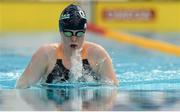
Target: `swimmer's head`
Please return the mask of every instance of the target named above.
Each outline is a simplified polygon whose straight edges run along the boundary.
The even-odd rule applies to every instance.
[[[86,30],[86,25],[87,21],[85,13],[80,6],[72,4],[68,6],[67,6],[62,12],[59,19],[59,30],[62,31],[65,29],[74,30]]]

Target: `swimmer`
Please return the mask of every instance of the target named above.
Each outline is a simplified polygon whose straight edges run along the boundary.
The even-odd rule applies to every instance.
[[[85,37],[87,21],[85,13],[80,6],[72,4],[64,9],[61,14],[59,20],[59,29],[61,37],[61,41],[58,43],[49,44],[41,46],[33,55],[31,61],[23,73],[17,81],[16,88],[27,88],[34,85],[40,81],[44,83],[53,84],[65,82],[76,81],[89,81],[87,80],[111,82],[111,84],[118,85],[118,80],[117,80],[115,72],[113,68],[111,59],[109,55],[103,47],[95,43],[89,42],[85,40]],[[75,63],[77,62],[72,61],[72,56],[79,53],[79,58],[77,54],[77,56],[80,63]],[[77,70],[72,68],[78,68],[78,70],[82,70],[82,74],[80,73],[77,74],[72,72]]]

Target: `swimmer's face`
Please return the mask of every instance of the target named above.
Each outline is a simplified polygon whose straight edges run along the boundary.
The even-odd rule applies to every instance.
[[[64,29],[61,33],[60,31],[62,38],[62,42],[63,40],[64,45],[66,48],[75,49],[80,49],[82,46],[84,42],[85,32],[85,30],[72,30]]]

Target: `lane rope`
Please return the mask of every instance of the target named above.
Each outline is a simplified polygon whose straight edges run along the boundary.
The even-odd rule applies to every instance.
[[[88,26],[88,31],[102,35],[103,35],[103,37],[115,40],[115,41],[122,42],[138,46],[140,47],[154,50],[166,53],[173,55],[180,56],[180,46],[174,45],[169,43],[156,40],[143,37],[127,34],[119,32],[114,31],[104,27],[97,26],[91,23],[89,23]]]

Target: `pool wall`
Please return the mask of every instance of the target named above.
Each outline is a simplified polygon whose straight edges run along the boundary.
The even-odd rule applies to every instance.
[[[45,0],[46,1],[38,0],[34,1],[30,0],[1,0],[0,3],[0,32],[23,31],[52,31],[58,31],[58,23],[59,15],[66,6],[71,3],[75,3],[80,4],[82,8],[86,11],[87,17],[89,21],[100,26],[107,27],[110,29],[120,30],[143,31],[175,31],[180,32],[180,2],[176,0],[171,1],[167,0],[160,1],[154,2],[156,1],[147,1],[143,0],[139,1],[126,1],[126,2],[114,0],[91,0],[93,1],[87,0],[86,1],[80,0],[78,3],[73,0],[55,0],[51,1]]]

